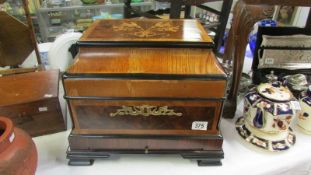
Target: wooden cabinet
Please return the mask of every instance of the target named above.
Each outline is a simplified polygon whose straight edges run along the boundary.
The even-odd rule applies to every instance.
[[[65,92],[65,97],[68,101],[74,126],[69,137],[69,144],[70,148],[67,155],[70,160],[69,164],[91,164],[95,158],[107,158],[114,154],[136,153],[141,154],[157,153],[162,154],[179,154],[186,158],[198,160],[200,166],[209,164],[218,165],[223,157],[222,144],[223,140],[218,127],[225,95],[226,75],[211,50],[213,43],[201,25],[196,20],[148,20],[108,20],[96,21],[84,34],[78,43],[79,51],[74,63],[65,73],[63,77]]]

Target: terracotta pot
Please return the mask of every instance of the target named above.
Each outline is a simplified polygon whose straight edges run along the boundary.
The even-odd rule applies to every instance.
[[[0,117],[0,175],[34,175],[37,165],[37,153],[35,145],[31,138],[27,133],[20,129],[14,127],[12,121],[9,119],[4,117]]]

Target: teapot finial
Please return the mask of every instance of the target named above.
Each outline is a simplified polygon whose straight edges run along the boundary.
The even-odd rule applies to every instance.
[[[269,83],[272,83],[278,80],[278,76],[275,75],[273,70],[271,70],[269,75],[268,73],[266,76],[266,78],[267,78]]]

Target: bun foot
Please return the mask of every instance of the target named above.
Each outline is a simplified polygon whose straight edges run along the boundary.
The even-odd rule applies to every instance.
[[[68,165],[73,166],[89,166],[93,165],[94,161],[93,159],[70,159],[68,163]]]
[[[220,159],[215,159],[217,160],[197,160],[198,166],[221,166],[222,164]]]

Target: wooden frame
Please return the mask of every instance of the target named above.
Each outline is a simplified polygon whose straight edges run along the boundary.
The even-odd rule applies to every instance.
[[[297,12],[299,7],[293,6],[283,6],[281,5],[276,7],[275,13],[273,17],[273,19],[277,21],[279,26],[290,26],[294,25],[295,15],[296,17]]]

